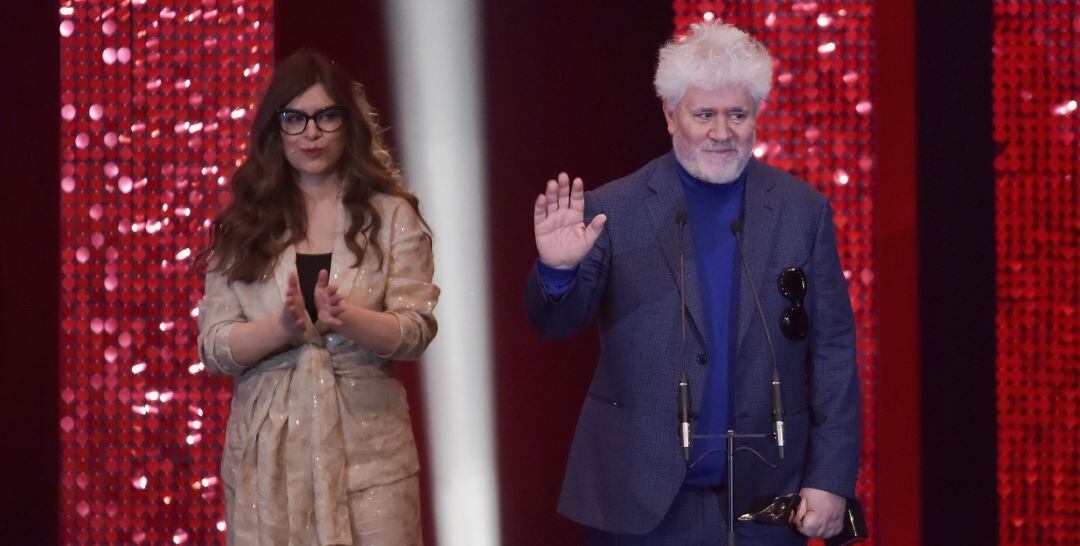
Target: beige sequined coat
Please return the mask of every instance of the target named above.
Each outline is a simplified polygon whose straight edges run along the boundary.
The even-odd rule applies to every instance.
[[[412,207],[400,198],[379,194],[371,199],[383,218],[378,240],[385,252],[381,265],[373,252],[367,252],[359,268],[343,237],[350,218],[339,202],[336,243],[332,252],[330,278],[350,304],[393,314],[399,321],[401,344],[389,355],[379,355],[309,319],[307,329],[289,350],[275,354],[253,366],[243,367],[233,359],[228,340],[232,325],[281,312],[289,274],[296,272],[295,251],[291,246],[278,257],[272,276],[253,283],[229,282],[219,273],[211,272],[206,277],[205,297],[199,302],[199,351],[207,370],[235,376],[236,384],[228,421],[221,470],[227,489],[228,538],[231,544],[352,544],[347,494],[415,475],[419,466],[404,391],[387,366],[388,359],[416,359],[435,336],[437,326],[433,313],[440,291],[432,282],[433,266],[430,236]]]

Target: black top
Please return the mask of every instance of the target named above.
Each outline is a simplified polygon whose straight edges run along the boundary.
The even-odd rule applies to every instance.
[[[308,313],[313,323],[317,320],[317,309],[314,297],[314,290],[318,279],[318,275],[321,270],[330,270],[332,253],[318,254],[296,254],[296,261],[300,290]]]

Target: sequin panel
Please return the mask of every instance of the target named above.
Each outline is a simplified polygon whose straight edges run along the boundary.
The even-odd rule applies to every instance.
[[[1080,372],[1080,192],[1078,186],[1080,70],[1080,1],[1040,2],[994,1],[992,98],[995,142],[998,153],[994,159],[996,215],[997,295],[997,387],[999,530],[1001,545],[1076,544],[1080,533]]]
[[[62,359],[59,426],[62,451],[60,535],[63,544],[215,544],[223,541],[224,520],[218,466],[232,384],[226,380],[208,377],[196,351],[195,303],[201,295],[202,278],[192,270],[193,258],[206,242],[206,224],[220,204],[225,178],[242,155],[256,94],[269,75],[272,56],[272,0],[185,0],[169,2],[66,0],[59,4],[61,55],[61,232]]]
[[[774,86],[758,121],[758,142],[753,152],[756,157],[808,181],[828,197],[834,209],[840,255],[856,319],[858,361],[863,413],[863,443],[857,493],[871,528],[867,546],[873,543],[876,512],[875,477],[875,397],[878,345],[874,290],[873,232],[875,205],[873,197],[875,176],[874,121],[872,98],[874,42],[873,27],[873,1],[794,2],[768,1],[673,1],[676,33],[684,33],[692,22],[718,19],[742,28],[766,45],[776,62]]]

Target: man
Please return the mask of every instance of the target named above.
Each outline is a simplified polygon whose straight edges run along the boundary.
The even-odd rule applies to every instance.
[[[781,452],[774,438],[740,439],[736,445],[755,449],[765,460],[741,450],[735,456],[735,511],[741,515],[758,499],[796,492],[803,497],[796,514],[797,531],[753,523],[735,524],[740,544],[805,544],[806,537],[830,537],[841,530],[845,497],[853,497],[858,467],[860,414],[852,312],[837,252],[831,209],[826,199],[803,182],[752,158],[758,112],[771,86],[772,60],[762,45],[737,28],[719,23],[694,25],[686,38],[661,48],[655,81],[674,149],[636,172],[585,194],[582,181],[560,173],[535,201],[534,226],[539,259],[526,284],[525,303],[530,321],[541,334],[554,338],[571,335],[596,317],[601,333],[601,355],[580,416],[559,504],[560,513],[589,527],[592,544],[716,544],[727,533],[724,440],[696,436],[768,433],[776,429],[770,392],[774,371],[768,328],[781,384],[785,442]],[[692,444],[688,458],[681,444],[678,385],[683,376],[689,385]],[[741,262],[736,231],[744,241],[745,265]],[[756,288],[764,318],[759,317],[752,288]]]

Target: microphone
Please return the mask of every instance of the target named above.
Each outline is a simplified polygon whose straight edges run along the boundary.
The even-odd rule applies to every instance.
[[[763,309],[755,287],[753,283],[753,279],[746,261],[742,238],[743,228],[743,221],[736,219],[731,222],[731,230],[736,239],[740,261],[750,286],[757,313],[764,328],[767,343],[771,354],[773,369],[770,394],[775,435],[780,460],[784,459],[784,415],[781,390],[781,384],[774,344]]]
[[[679,281],[680,309],[680,319],[682,342],[682,367],[677,389],[679,429],[682,448],[685,462],[689,462],[691,453],[690,442],[691,437],[690,430],[690,390],[685,368],[686,328],[685,279],[685,256],[683,246],[683,229],[687,221],[687,212],[683,209],[676,211],[675,220],[679,228],[680,277]]]
[[[689,396],[689,383],[684,369],[682,370],[678,384],[678,414],[680,429],[679,429],[684,458],[685,461],[689,463],[691,450],[690,445],[690,432],[689,409],[690,405]]]

